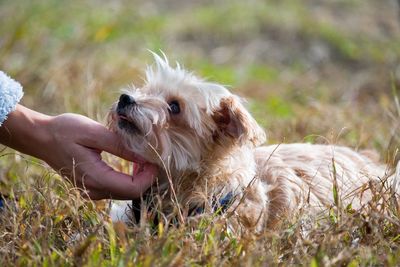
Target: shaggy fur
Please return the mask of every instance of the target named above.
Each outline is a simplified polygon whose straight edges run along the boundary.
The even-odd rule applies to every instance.
[[[220,85],[204,81],[183,69],[178,65],[174,68],[169,65],[167,59],[155,55],[156,67],[149,67],[146,72],[146,82],[142,88],[132,88],[124,92],[134,98],[135,103],[117,112],[117,102],[113,107],[109,115],[109,124],[111,129],[119,134],[128,147],[140,154],[150,162],[157,164],[161,170],[157,188],[170,189],[172,202],[178,203],[184,212],[199,206],[212,209],[211,200],[225,196],[231,192],[234,196],[233,204],[229,207],[228,212],[236,214],[237,221],[241,226],[261,230],[265,227],[271,227],[283,217],[291,214],[305,205],[311,209],[325,209],[339,201],[344,204],[352,203],[353,208],[360,207],[371,199],[369,188],[371,181],[378,183],[387,176],[385,167],[374,160],[369,153],[358,153],[348,148],[333,145],[287,144],[260,147],[266,140],[265,133],[245,108],[241,99]],[[129,202],[114,205],[112,212],[113,220],[118,218]],[[170,103],[179,103],[180,112],[176,114],[171,112]],[[335,199],[333,192],[334,187],[340,198]]]

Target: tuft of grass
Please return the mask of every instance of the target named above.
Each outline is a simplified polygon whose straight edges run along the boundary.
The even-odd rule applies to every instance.
[[[94,203],[83,199],[77,190],[42,167],[37,167],[45,172],[35,180],[21,177],[19,186],[13,185],[13,189],[26,188],[30,189],[17,192],[7,200],[7,205],[2,211],[0,230],[2,234],[0,254],[2,266],[21,265],[68,266],[158,266],[172,265],[176,266],[189,265],[194,266],[241,265],[256,266],[289,264],[294,265],[326,266],[349,265],[373,265],[382,263],[387,266],[397,266],[400,262],[399,252],[400,240],[399,208],[386,198],[383,189],[376,187],[375,198],[366,206],[360,210],[353,210],[350,206],[343,208],[339,205],[318,214],[309,214],[306,207],[297,214],[281,222],[282,226],[275,230],[267,229],[260,234],[234,233],[227,228],[230,218],[211,214],[203,214],[197,217],[187,218],[185,223],[180,225],[160,223],[156,226],[150,221],[145,221],[138,225],[127,225],[123,223],[112,223],[107,214],[108,206],[104,201]]]

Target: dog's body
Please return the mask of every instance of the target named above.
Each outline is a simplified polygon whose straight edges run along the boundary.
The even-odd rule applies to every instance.
[[[351,204],[354,209],[363,205],[372,198],[368,185],[372,182],[378,182],[386,177],[385,167],[374,160],[369,153],[358,153],[348,148],[332,145],[288,144],[260,147],[266,140],[265,133],[243,106],[239,98],[220,85],[204,82],[178,66],[174,68],[170,67],[166,59],[156,56],[156,69],[150,68],[146,71],[147,83],[140,89],[135,89],[123,94],[110,113],[110,128],[121,135],[122,140],[136,152],[141,154],[149,161],[159,165],[162,169],[157,187],[163,190],[169,188],[171,203],[177,204],[186,212],[197,207],[212,210],[215,199],[233,196],[227,212],[235,214],[239,225],[260,230],[267,226],[272,226],[281,218],[306,205],[311,209],[321,209],[340,203]],[[121,219],[121,213],[126,213],[128,202],[114,206],[112,213],[113,219]]]

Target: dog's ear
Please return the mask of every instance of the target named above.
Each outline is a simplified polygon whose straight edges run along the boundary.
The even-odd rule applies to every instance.
[[[223,98],[220,102],[220,105],[218,109],[214,111],[212,117],[217,126],[218,130],[217,136],[222,134],[223,136],[228,137],[242,144],[247,142],[251,142],[255,146],[260,145],[266,141],[266,136],[264,131],[258,124],[255,120],[244,107],[241,102],[239,98],[235,96],[231,96],[227,98]]]

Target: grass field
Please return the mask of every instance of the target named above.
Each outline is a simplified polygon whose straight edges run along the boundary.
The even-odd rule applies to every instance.
[[[379,152],[383,162],[393,166],[400,143],[400,107],[397,97],[400,93],[400,9],[395,0],[341,0],[329,1],[315,0],[187,1],[183,0],[161,1],[112,1],[2,0],[0,4],[0,68],[22,83],[25,89],[24,105],[48,114],[76,112],[103,122],[111,104],[116,100],[122,87],[131,84],[141,85],[145,65],[153,63],[149,50],[164,51],[172,61],[178,61],[199,75],[228,86],[234,92],[247,98],[249,109],[268,134],[268,143],[301,142],[340,144],[359,149],[373,149]],[[38,160],[5,148],[0,151],[0,192],[10,196],[9,206],[0,212],[0,266],[233,266],[273,266],[277,265],[334,266],[400,266],[400,208],[390,201],[381,201],[379,193],[366,211],[355,211],[348,207],[333,206],[331,210],[316,217],[303,212],[283,222],[280,229],[257,235],[235,235],[225,230],[228,218],[206,214],[180,227],[161,224],[154,226],[147,224],[132,226],[111,223],[107,215],[107,202],[87,202],[53,171]],[[117,164],[116,168],[127,170],[126,164]]]

